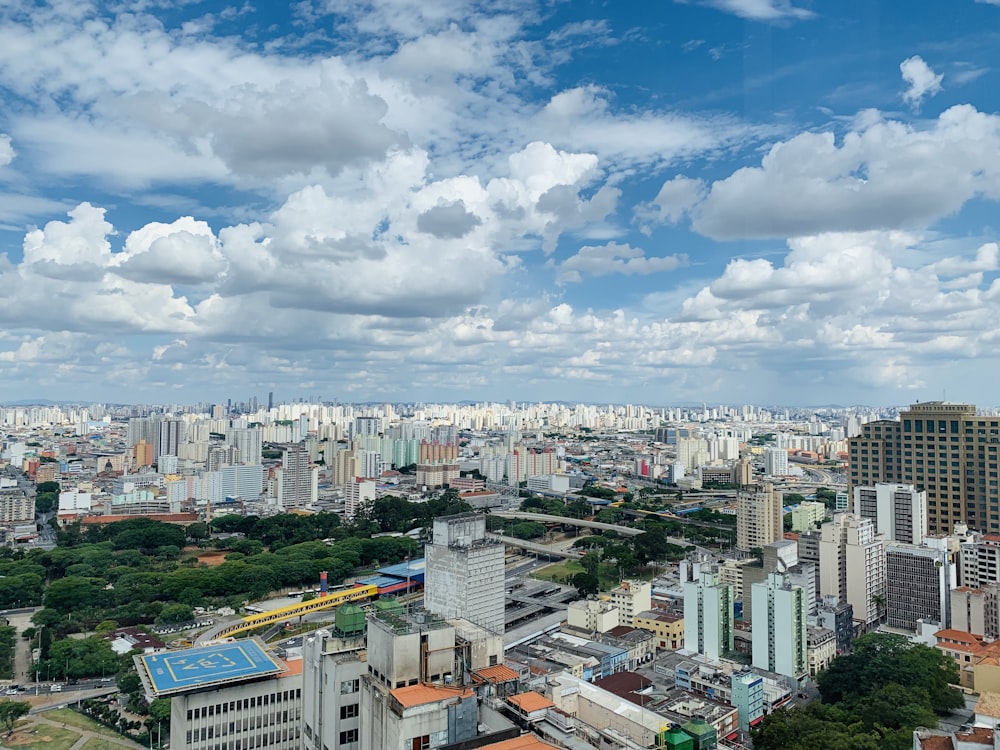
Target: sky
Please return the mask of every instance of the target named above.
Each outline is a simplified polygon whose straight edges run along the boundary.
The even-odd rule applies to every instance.
[[[267,395],[363,401],[553,400],[630,403],[900,404],[933,398],[996,405],[1000,300],[997,202],[1000,198],[1000,0],[881,2],[877,0],[667,0],[651,3],[538,0],[303,0],[289,4],[184,0],[0,2],[0,402],[21,399],[171,403]]]

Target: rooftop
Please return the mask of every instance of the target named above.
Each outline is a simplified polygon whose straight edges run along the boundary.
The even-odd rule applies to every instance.
[[[471,689],[458,687],[450,687],[422,684],[393,689],[389,692],[401,705],[404,709],[455,698],[462,699],[473,697],[474,693]]]
[[[142,667],[140,674],[144,674],[153,693],[158,697],[219,687],[223,685],[279,675],[288,668],[265,650],[261,641],[249,639],[237,642],[221,643],[164,653],[156,653],[137,657]]]
[[[508,697],[508,702],[524,712],[529,713],[555,707],[554,703],[537,692],[531,691]]]

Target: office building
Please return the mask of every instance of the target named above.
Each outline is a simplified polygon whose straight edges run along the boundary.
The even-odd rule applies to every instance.
[[[821,530],[820,553],[820,593],[822,597],[833,596],[852,606],[854,618],[860,621],[866,629],[878,623],[885,607],[886,580],[886,559],[884,543],[876,535],[873,521],[853,514],[836,514],[831,523],[824,524]]]
[[[886,622],[889,627],[918,632],[918,621],[937,624],[941,628],[948,628],[950,600],[950,590],[956,586],[956,572],[947,549],[892,542],[886,543]]]
[[[983,588],[992,584],[1000,582],[1000,534],[989,533],[972,537],[960,544],[960,582],[962,586],[976,589]]]
[[[883,535],[887,540],[919,545],[927,535],[926,493],[918,490],[912,485],[880,483],[873,486],[857,486],[853,488],[854,513],[871,520],[875,523],[876,533]]]
[[[770,483],[765,484],[745,491],[740,491],[737,496],[737,547],[745,551],[763,547],[783,537],[783,510],[781,493],[775,491]]]
[[[278,750],[298,750],[301,746],[300,732],[302,713],[302,660],[278,660],[258,639],[247,639],[239,642],[214,644],[175,651],[156,653],[133,657],[148,699],[171,698],[170,746],[189,750],[213,750],[218,747],[266,747]]]
[[[959,523],[984,532],[1000,532],[1000,487],[998,483],[998,455],[1000,451],[1000,416],[977,416],[975,406],[934,401],[915,404],[900,413],[900,421],[880,421],[863,424],[861,435],[849,441],[850,471],[849,478],[851,486],[873,486],[879,483],[911,484],[919,491],[927,492],[927,530],[933,534],[947,533]]]
[[[718,573],[702,572],[698,581],[684,583],[684,648],[689,651],[702,654],[711,660],[717,660],[734,650],[734,592],[732,586],[720,583]]]
[[[466,513],[434,519],[431,542],[425,548],[426,565],[424,598],[426,609],[440,616],[448,618],[462,617],[491,632],[502,634],[505,626],[504,567],[505,556],[504,544],[486,535],[486,517],[480,514]]]
[[[807,636],[807,599],[805,589],[792,583],[784,573],[769,573],[766,582],[753,584],[752,663],[754,667],[792,678],[798,679],[808,674]]]

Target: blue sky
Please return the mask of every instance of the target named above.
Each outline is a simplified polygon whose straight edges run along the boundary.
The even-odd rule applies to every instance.
[[[0,3],[0,360],[7,397],[132,401],[188,401],[267,393],[359,400],[555,399],[617,402],[900,403],[941,396],[993,405],[1000,298],[997,203],[1000,198],[1000,70],[996,66],[1000,0],[908,3],[723,0],[648,3],[427,0],[307,0],[289,5],[156,0],[105,2]]]

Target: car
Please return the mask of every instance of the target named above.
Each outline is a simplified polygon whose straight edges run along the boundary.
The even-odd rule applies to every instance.
[[[58,684],[54,684],[50,686],[50,692],[61,692],[63,688],[62,687],[62,686]]]

